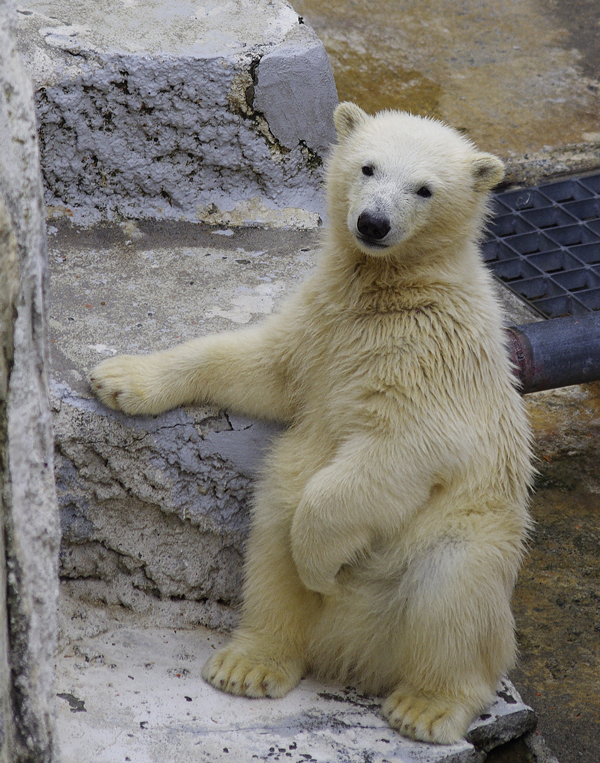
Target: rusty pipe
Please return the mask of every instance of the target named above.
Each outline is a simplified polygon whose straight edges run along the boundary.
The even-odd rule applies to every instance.
[[[583,315],[553,319],[536,323],[508,327],[506,331],[508,338],[508,346],[522,394],[600,380],[600,312]]]

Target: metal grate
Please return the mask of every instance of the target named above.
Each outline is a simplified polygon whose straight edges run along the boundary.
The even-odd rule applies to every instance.
[[[488,235],[483,244],[484,259],[496,276],[521,298],[547,318],[581,314],[600,309],[600,175],[501,193],[494,197],[494,218],[488,227]]]

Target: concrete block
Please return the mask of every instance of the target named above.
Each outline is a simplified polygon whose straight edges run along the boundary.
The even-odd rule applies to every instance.
[[[114,763],[118,761],[175,760],[181,763],[202,761],[248,763],[258,760],[309,762],[382,763],[482,763],[491,748],[527,733],[535,726],[535,715],[507,680],[501,681],[494,704],[470,726],[466,741],[453,745],[431,745],[408,740],[389,727],[379,712],[381,700],[338,685],[326,685],[308,678],[282,700],[251,700],[222,693],[205,683],[200,676],[202,664],[224,640],[219,635],[201,628],[190,630],[124,628],[81,640],[65,649],[58,657],[57,690],[60,700],[58,723],[63,763]]]
[[[82,221],[147,217],[239,225],[256,224],[316,228],[323,213],[320,166],[334,134],[332,112],[338,100],[331,68],[322,43],[285,0],[208,0],[202,5],[162,0],[31,0],[18,9],[20,46],[35,85],[46,202],[51,212]]]
[[[313,265],[316,238],[314,233],[223,229],[220,235],[192,224],[142,223],[138,226],[102,226],[92,229],[51,228],[49,251],[51,271],[52,388],[56,445],[56,474],[63,536],[61,570],[69,592],[80,599],[122,605],[139,614],[160,611],[166,624],[198,622],[211,627],[231,628],[241,589],[243,547],[247,535],[251,486],[262,452],[278,429],[271,424],[245,420],[207,406],[180,409],[155,417],[130,417],[111,411],[92,398],[85,379],[88,372],[101,358],[121,352],[142,353],[163,349],[200,334],[238,327],[264,318]]]

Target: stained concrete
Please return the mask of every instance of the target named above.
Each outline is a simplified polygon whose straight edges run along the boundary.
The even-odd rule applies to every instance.
[[[332,113],[337,97],[330,65],[321,41],[285,0],[238,0],[226,3],[209,0],[203,4],[157,0],[30,0],[18,9],[20,47],[35,85],[41,152],[49,211],[81,221],[148,217],[168,219],[315,228],[322,217],[321,166],[333,134]]]
[[[444,119],[468,135],[482,148],[496,153],[507,162],[509,182],[532,182],[566,172],[600,167],[600,72],[597,43],[600,5],[584,0],[512,0],[503,3],[492,0],[463,0],[451,3],[434,0],[329,0],[296,0],[295,7],[318,32],[331,58],[340,100],[354,100],[368,111],[394,107]]]
[[[255,760],[325,763],[364,763],[483,763],[487,750],[532,730],[536,718],[507,680],[501,681],[494,704],[470,726],[466,741],[453,745],[432,745],[409,741],[390,728],[379,712],[381,699],[359,694],[351,688],[320,683],[308,678],[282,700],[250,700],[225,694],[204,683],[200,675],[201,666],[224,641],[222,636],[206,629],[189,630],[124,628],[71,644],[58,655],[58,721],[63,763],[113,763],[176,760],[180,763],[224,762],[249,763]]]

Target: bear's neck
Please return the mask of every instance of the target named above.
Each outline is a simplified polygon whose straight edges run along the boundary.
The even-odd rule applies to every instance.
[[[483,264],[477,248],[470,236],[459,242],[446,242],[433,250],[408,244],[404,249],[391,256],[382,255],[376,256],[367,255],[355,246],[350,236],[340,237],[340,231],[327,234],[320,265],[321,286],[327,291],[330,298],[360,312],[383,312],[414,309],[430,303],[435,294],[446,294],[450,291],[464,291],[473,280],[480,280]]]

